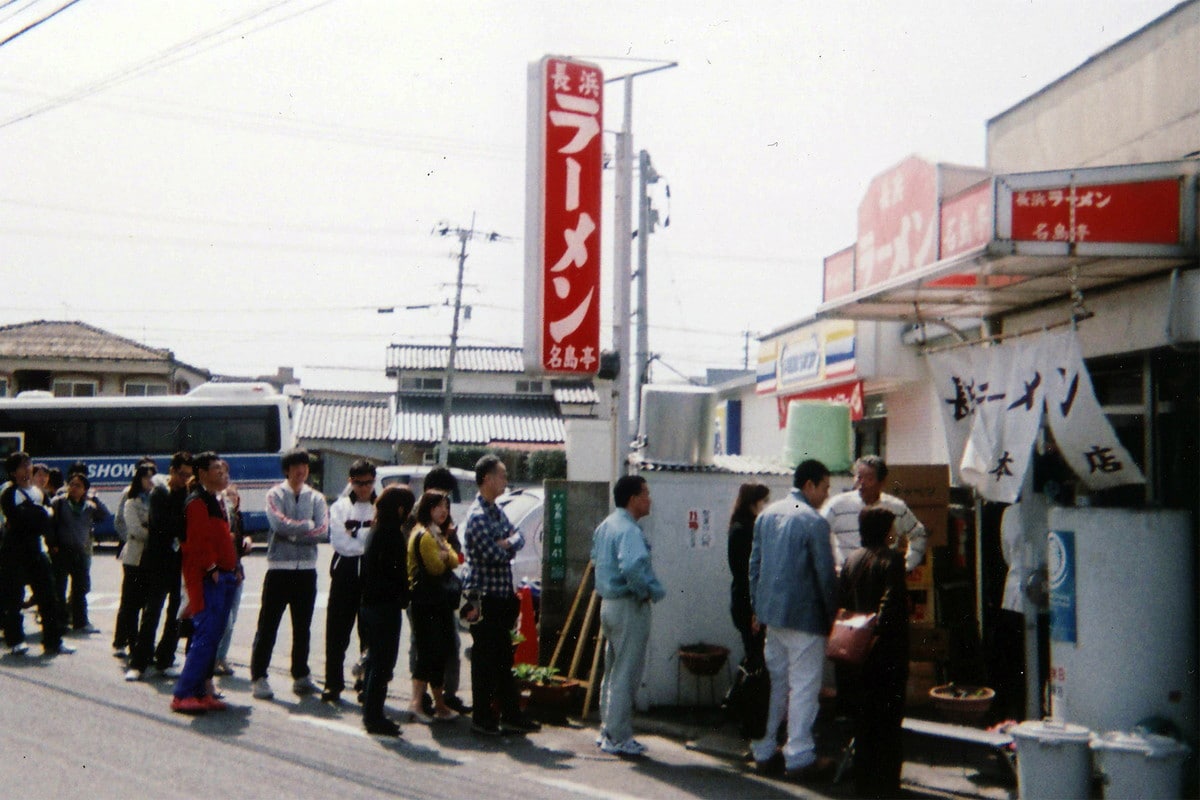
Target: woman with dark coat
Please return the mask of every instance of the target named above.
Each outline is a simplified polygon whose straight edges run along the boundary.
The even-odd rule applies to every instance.
[[[407,540],[403,530],[405,521],[413,509],[415,497],[408,488],[393,486],[384,490],[376,500],[374,521],[361,564],[362,604],[360,614],[367,654],[365,666],[365,687],[361,698],[364,726],[369,733],[390,736],[400,736],[400,726],[384,715],[384,704],[398,654],[402,615],[409,598],[409,581],[407,559]]]
[[[845,681],[839,687],[849,694],[848,700],[855,719],[855,749],[854,766],[857,794],[865,798],[889,798],[899,796],[902,760],[901,725],[904,714],[909,655],[908,609],[903,555],[887,546],[887,540],[894,518],[893,513],[881,508],[868,508],[860,513],[861,546],[848,557],[840,573],[838,587],[838,605],[850,612],[877,613],[876,640],[865,662],[859,667],[846,667]]]
[[[748,669],[753,670],[763,665],[765,630],[755,622],[750,596],[749,563],[753,542],[754,521],[767,503],[770,488],[760,483],[748,482],[741,485],[731,516],[728,538],[728,562],[732,576],[730,609],[733,622],[743,640],[745,660]]]

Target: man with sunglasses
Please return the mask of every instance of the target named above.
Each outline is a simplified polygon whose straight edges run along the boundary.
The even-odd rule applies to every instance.
[[[330,585],[327,606],[325,643],[326,647],[326,679],[321,701],[337,703],[345,687],[344,670],[345,654],[359,614],[361,589],[361,558],[364,552],[374,513],[376,467],[364,458],[352,463],[349,469],[350,492],[336,500],[330,508],[330,542],[334,551],[330,566]],[[364,649],[361,621],[359,627],[359,654]]]

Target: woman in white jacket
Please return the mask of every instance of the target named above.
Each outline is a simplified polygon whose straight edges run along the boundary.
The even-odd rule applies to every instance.
[[[121,596],[116,621],[113,645],[115,656],[123,657],[129,654],[136,643],[140,611],[145,602],[146,582],[141,562],[149,533],[149,499],[156,470],[152,464],[141,463],[136,468],[130,486],[122,499],[118,516],[124,528],[124,542],[120,555],[123,567]]]

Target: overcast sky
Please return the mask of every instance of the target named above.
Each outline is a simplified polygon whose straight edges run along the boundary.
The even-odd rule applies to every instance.
[[[504,236],[469,244],[464,301],[473,306],[462,343],[521,345],[527,64],[549,53],[594,59],[611,79],[668,60],[679,66],[633,81],[633,150],[647,149],[663,179],[651,194],[670,226],[656,230],[649,242],[651,350],[679,372],[742,366],[746,331],[761,333],[810,315],[819,301],[821,258],[854,242],[857,206],[870,179],[914,152],[936,161],[983,166],[986,121],[1176,5],[1172,0],[785,2],[392,2],[357,0],[244,0],[237,2],[82,0],[0,48],[0,325],[34,319],[78,319],[174,352],[183,361],[224,374],[272,373],[281,364],[315,376],[314,367],[339,365],[366,376],[381,373],[390,342],[447,343],[453,316],[448,308],[377,314],[376,307],[437,304],[452,298],[458,241],[431,233],[442,222]],[[0,41],[67,4],[70,0],[0,0]],[[611,341],[612,172],[605,172],[603,339]],[[611,82],[606,89],[605,130],[620,129],[624,90]]]

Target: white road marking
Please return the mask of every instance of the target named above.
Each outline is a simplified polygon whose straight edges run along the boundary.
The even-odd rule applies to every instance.
[[[299,722],[343,734],[360,737],[365,737],[369,735],[361,726],[354,726],[341,722],[299,715],[292,717],[293,721]]]

